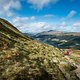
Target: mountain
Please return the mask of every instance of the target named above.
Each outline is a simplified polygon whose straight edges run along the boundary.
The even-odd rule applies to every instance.
[[[50,30],[52,31],[47,31],[40,33],[37,34],[32,36],[33,38],[38,40],[49,44],[62,49],[76,49],[80,50],[80,33],[78,32],[60,32],[54,31]]]
[[[40,42],[30,38],[28,36],[24,36],[21,32],[7,21],[3,19],[0,18],[0,80],[80,80],[80,68],[79,64],[80,62],[80,58],[79,58],[73,54],[74,55],[65,56],[61,50],[50,45],[43,43]]]

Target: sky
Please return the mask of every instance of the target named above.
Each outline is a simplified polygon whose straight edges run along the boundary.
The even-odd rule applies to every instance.
[[[25,33],[39,33],[45,31],[53,30],[56,31],[73,32],[80,32],[80,0],[0,0],[0,18],[3,18],[7,20],[12,23],[12,24],[22,32]]]

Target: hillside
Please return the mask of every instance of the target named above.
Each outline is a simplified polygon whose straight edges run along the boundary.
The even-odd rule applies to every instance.
[[[0,80],[80,80],[80,58],[75,57],[70,59],[70,57],[64,55],[62,51],[57,48],[54,47],[46,44],[44,43],[39,42],[35,40],[30,39],[29,37],[25,36],[17,29],[12,25],[10,23],[3,19],[0,19]]]
[[[46,31],[32,36],[34,39],[44,42],[59,48],[64,49],[75,49],[80,50],[80,33],[78,32],[64,32],[50,31]]]

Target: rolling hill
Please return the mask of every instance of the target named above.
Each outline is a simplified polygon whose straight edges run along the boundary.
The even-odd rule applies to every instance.
[[[16,28],[7,21],[3,19],[0,18],[0,80],[80,80],[80,73],[79,75],[80,70],[79,61],[80,61],[79,58],[75,57],[70,59],[70,57],[64,55],[63,52],[59,49],[50,45],[43,43],[40,42],[32,39],[27,36],[25,36]],[[76,60],[77,58],[78,60],[77,62]]]
[[[49,44],[62,49],[76,49],[80,50],[80,33],[78,32],[60,32],[54,31],[50,30],[52,31],[47,31],[40,33],[37,34],[32,36],[33,38],[38,40]]]

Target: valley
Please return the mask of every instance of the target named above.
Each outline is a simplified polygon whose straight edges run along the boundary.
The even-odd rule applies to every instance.
[[[72,32],[58,32],[52,31],[49,31],[45,32],[39,33],[35,35],[30,36],[32,37],[32,38],[40,41],[48,44],[52,45],[61,49],[76,49],[80,50],[80,33]]]

